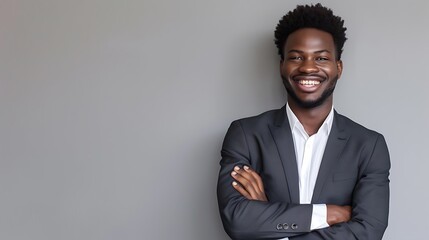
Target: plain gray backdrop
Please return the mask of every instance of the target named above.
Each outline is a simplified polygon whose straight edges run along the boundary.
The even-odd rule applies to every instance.
[[[209,0],[162,0],[0,0],[0,240],[77,240],[142,239],[209,240],[228,239],[220,223],[215,192],[222,140],[231,121],[280,107],[285,103],[285,93],[279,75],[279,61],[273,41],[273,31],[280,17],[303,1]],[[337,110],[358,122],[385,135],[392,155],[390,223],[384,240],[423,239],[427,237],[429,195],[427,190],[428,160],[427,154],[429,113],[428,75],[429,51],[429,1],[355,1],[321,1],[345,19],[348,37],[343,55],[344,73],[337,86],[334,101]]]

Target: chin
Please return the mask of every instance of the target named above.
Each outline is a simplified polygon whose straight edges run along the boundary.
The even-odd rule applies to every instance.
[[[312,99],[307,99],[305,100],[298,97],[294,91],[287,87],[286,86],[287,93],[289,98],[295,102],[296,104],[302,108],[307,109],[317,108],[317,107],[321,106],[327,102],[332,96],[335,87],[327,90],[323,92],[321,96],[315,99],[311,100]]]

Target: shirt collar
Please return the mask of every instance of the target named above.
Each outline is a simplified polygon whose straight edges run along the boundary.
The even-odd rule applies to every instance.
[[[308,136],[305,131],[304,128],[296,116],[291,109],[288,103],[286,105],[286,114],[288,118],[290,126],[292,132],[294,132],[294,129],[300,129],[300,131],[302,131]],[[317,133],[321,131],[328,136],[331,130],[333,122],[334,110],[333,106],[328,115],[322,124]]]

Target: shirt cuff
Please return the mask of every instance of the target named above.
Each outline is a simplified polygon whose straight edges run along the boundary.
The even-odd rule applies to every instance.
[[[313,210],[311,220],[310,230],[320,229],[322,228],[329,227],[329,225],[327,222],[327,208],[326,204],[313,204]]]

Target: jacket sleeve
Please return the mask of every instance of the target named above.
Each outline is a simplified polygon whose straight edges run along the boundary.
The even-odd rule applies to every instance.
[[[358,181],[353,192],[352,209],[352,218],[349,222],[339,224],[326,228],[313,231],[310,233],[291,238],[291,240],[305,240],[328,239],[336,240],[353,239],[378,240],[382,238],[385,230],[388,224],[389,202],[389,181],[390,159],[387,146],[384,137],[379,134],[370,154],[364,157],[361,177]]]
[[[222,158],[220,162],[221,168],[219,173],[217,191],[218,201],[221,218],[226,232],[232,239],[280,239],[286,237],[296,236],[310,232],[310,224],[312,212],[312,204],[293,204],[281,202],[265,202],[249,200],[245,198],[231,186],[233,179],[230,174],[235,165],[252,165],[250,153],[247,142],[246,137],[239,121],[235,121],[231,125],[226,135],[221,152]]]

